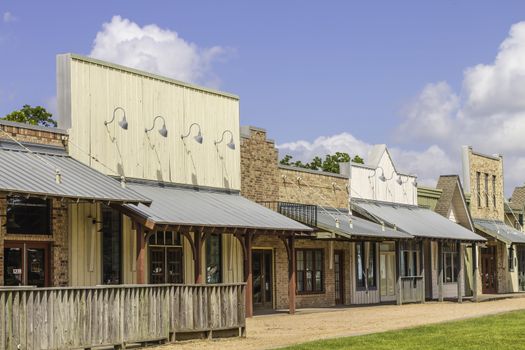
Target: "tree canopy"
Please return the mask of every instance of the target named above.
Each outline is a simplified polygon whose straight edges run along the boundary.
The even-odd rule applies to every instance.
[[[52,118],[52,114],[48,112],[45,108],[40,106],[32,107],[26,104],[19,110],[14,111],[2,118],[1,119],[9,121],[24,123],[32,125],[38,125],[48,127],[57,127],[57,122]]]
[[[338,163],[352,161],[352,162],[364,164],[364,159],[357,155],[351,158],[348,153],[342,152],[337,152],[334,154],[327,154],[323,160],[320,156],[315,156],[310,162],[304,163],[299,160],[293,161],[293,157],[290,155],[286,155],[280,160],[280,164],[285,165],[292,166],[314,170],[320,170],[335,173],[339,173],[340,168]]]

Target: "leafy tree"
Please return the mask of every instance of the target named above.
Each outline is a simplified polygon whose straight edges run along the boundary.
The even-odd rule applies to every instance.
[[[24,123],[34,125],[39,125],[47,127],[57,127],[57,122],[52,118],[52,114],[46,111],[46,109],[40,106],[32,107],[29,105],[24,105],[21,110],[14,111],[2,118],[1,119],[9,121]]]
[[[331,156],[330,154],[326,155],[324,159],[316,155],[309,163],[304,163],[299,160],[295,161],[292,161],[293,157],[290,155],[286,155],[280,160],[280,164],[302,168],[305,168],[313,170],[320,170],[335,173],[339,173],[340,168],[338,163],[345,162],[349,162],[351,159],[348,153],[342,152],[337,152]],[[364,164],[364,159],[357,155],[351,160],[354,162]]]
[[[359,156],[360,155],[355,155],[353,159],[352,158],[352,162],[357,163],[364,164],[364,159]]]

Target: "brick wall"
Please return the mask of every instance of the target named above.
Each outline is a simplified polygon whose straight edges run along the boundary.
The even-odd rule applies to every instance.
[[[277,166],[278,162],[278,152],[273,141],[266,138],[266,130],[253,127],[242,127],[240,152],[241,156],[241,194],[247,198],[257,202],[264,201],[277,201],[279,194],[278,170]]]
[[[296,249],[306,248],[315,249],[322,249],[324,261],[323,264],[323,283],[324,291],[320,293],[310,294],[296,294],[296,305],[298,308],[319,307],[326,307],[335,305],[335,273],[333,267],[333,263],[330,267],[330,259],[332,259],[330,242],[318,240],[296,239]],[[262,248],[272,248],[273,252],[273,268],[276,273],[273,280],[274,286],[275,307],[278,309],[288,309],[288,264],[287,253],[283,242],[278,238],[274,236],[259,236],[254,240],[253,249]],[[352,265],[350,261],[352,244],[349,242],[333,242],[333,250],[338,250],[343,251],[344,257],[344,304],[349,305],[350,303],[351,284],[350,277],[352,275],[348,269]]]
[[[278,165],[278,151],[275,147],[274,141],[267,139],[266,130],[254,127],[242,127],[241,140],[241,194],[254,201],[282,201],[306,204],[315,204],[329,207],[342,208],[348,208],[348,178],[342,175],[305,169],[282,166]]]
[[[50,246],[50,284],[53,286],[68,286],[68,209],[67,204],[57,200],[52,200],[51,220],[52,220],[52,236],[36,235],[7,234],[5,225],[7,221],[6,216],[7,212],[6,193],[0,193],[0,284],[3,285],[4,281],[4,247],[6,241],[13,242],[47,242]],[[60,130],[49,128],[49,131],[45,128],[34,126],[27,126],[22,124],[0,121],[0,129],[8,133],[12,137],[21,142],[27,142],[41,144],[47,144],[55,146],[65,146],[67,139],[66,133]],[[0,131],[0,139],[9,140],[10,138]]]

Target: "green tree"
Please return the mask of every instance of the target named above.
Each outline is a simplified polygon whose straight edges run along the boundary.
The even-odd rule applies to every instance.
[[[364,164],[364,159],[359,156],[360,155],[355,155],[353,159],[352,158],[352,162],[362,164]]]
[[[342,152],[337,152],[333,155],[326,155],[321,168],[323,171],[335,173],[339,173],[340,168],[339,165],[340,162],[348,162],[350,161],[350,157],[348,153]]]
[[[2,118],[1,119],[9,121],[24,123],[34,125],[39,125],[47,127],[57,127],[57,122],[52,118],[52,114],[50,113],[44,108],[40,106],[32,107],[29,105],[24,105],[21,110],[14,111]]]

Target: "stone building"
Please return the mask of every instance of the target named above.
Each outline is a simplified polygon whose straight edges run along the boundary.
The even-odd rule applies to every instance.
[[[519,291],[521,287],[518,271],[525,271],[525,250],[521,247],[525,246],[525,234],[506,224],[505,204],[504,189],[503,156],[499,155],[487,155],[475,151],[469,146],[462,146],[462,159],[464,190],[470,197],[470,210],[476,232],[488,239],[486,246],[480,248],[479,261],[481,276],[482,293],[486,294],[495,293],[506,293]]]

